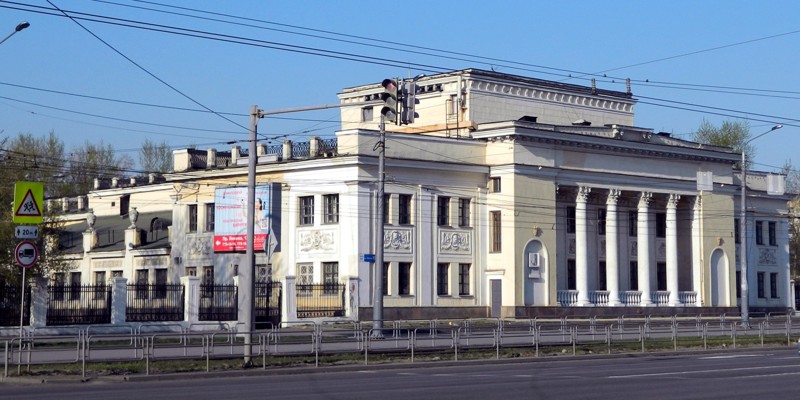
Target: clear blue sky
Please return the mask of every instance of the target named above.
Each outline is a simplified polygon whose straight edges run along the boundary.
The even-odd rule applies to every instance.
[[[574,78],[588,73],[606,73],[598,78],[598,87],[624,91],[624,78],[631,78],[633,95],[639,99],[635,125],[668,132],[689,140],[703,118],[717,124],[726,119],[751,118],[751,133],[758,134],[781,122],[786,127],[756,140],[756,169],[771,171],[790,161],[800,169],[800,90],[797,75],[800,59],[800,2],[792,0],[770,1],[458,1],[261,1],[137,0],[79,1],[50,0],[71,15],[121,24],[147,25],[147,30],[85,20],[78,21],[92,33],[54,11],[48,1],[36,0],[0,1],[0,37],[6,37],[21,20],[32,25],[0,45],[0,129],[5,138],[23,132],[42,136],[53,131],[71,148],[88,141],[108,143],[137,159],[137,151],[145,137],[180,149],[191,145],[229,149],[228,141],[246,139],[250,105],[269,110],[338,103],[336,95],[342,88],[381,81],[385,78],[467,68],[494,69],[501,72],[588,85],[588,77]],[[266,119],[259,122],[259,134],[269,137],[286,136],[303,142],[310,136],[331,136],[338,126],[339,113],[336,109]],[[197,30],[249,45],[169,34],[152,29]],[[169,108],[202,109],[196,102],[225,116]],[[96,35],[142,68],[142,70],[92,35]],[[373,57],[367,62],[345,59]],[[334,57],[307,54],[323,52]],[[291,45],[294,51],[277,50]]]

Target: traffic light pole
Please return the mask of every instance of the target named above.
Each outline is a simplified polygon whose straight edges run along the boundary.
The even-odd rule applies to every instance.
[[[376,146],[379,150],[378,185],[376,199],[375,232],[375,251],[373,293],[373,324],[372,337],[383,337],[382,327],[383,325],[383,260],[384,256],[383,251],[384,225],[383,217],[384,211],[385,161],[385,116],[381,113],[379,129],[380,133],[379,141]]]

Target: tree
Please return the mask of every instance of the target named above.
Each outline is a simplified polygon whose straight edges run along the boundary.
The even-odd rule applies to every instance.
[[[133,159],[127,155],[117,156],[112,146],[104,144],[102,140],[97,144],[87,141],[82,147],[74,148],[71,153],[66,171],[66,176],[73,190],[72,195],[85,194],[92,190],[94,185],[94,179],[107,180],[115,177],[120,178],[125,178],[133,166]]]
[[[790,267],[791,275],[797,282],[797,277],[800,277],[800,173],[793,167],[791,162],[787,160],[782,169],[782,173],[786,175],[786,192],[795,195],[794,199],[789,202],[789,239]]]
[[[170,147],[165,141],[159,144],[157,144],[149,139],[145,139],[139,153],[139,164],[142,170],[146,173],[154,172],[155,173],[164,174],[168,172],[172,169],[172,151]]]
[[[748,159],[752,160],[755,155],[755,147],[751,144],[747,143],[751,136],[749,123],[746,121],[724,121],[720,127],[716,126],[704,119],[695,133],[694,140],[699,143],[709,144],[719,146],[731,147],[737,153],[745,152]],[[746,167],[749,169],[751,163],[748,161]]]

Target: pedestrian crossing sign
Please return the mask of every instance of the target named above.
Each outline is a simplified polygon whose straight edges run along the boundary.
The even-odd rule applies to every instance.
[[[21,224],[42,224],[43,199],[44,185],[40,182],[16,182],[15,185],[13,222]]]

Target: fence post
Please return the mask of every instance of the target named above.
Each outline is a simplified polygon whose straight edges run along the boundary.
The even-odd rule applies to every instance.
[[[127,278],[121,277],[113,277],[111,280],[112,290],[111,303],[111,324],[113,325],[126,324],[127,293]]]
[[[349,276],[348,293],[349,291],[347,308],[351,320],[355,321],[359,321],[359,307],[360,303],[359,292],[359,280],[358,276]]]
[[[286,276],[284,282],[285,285],[284,290],[285,297],[283,303],[284,310],[283,311],[284,321],[297,321],[297,305],[296,284],[296,280],[295,276]]]
[[[181,283],[184,287],[184,321],[191,323],[198,322],[199,318],[200,294],[200,282],[201,278],[196,276],[184,276],[180,278]]]
[[[31,316],[30,327],[42,327],[46,326],[47,309],[49,297],[47,277],[38,277],[34,279],[31,289]]]

